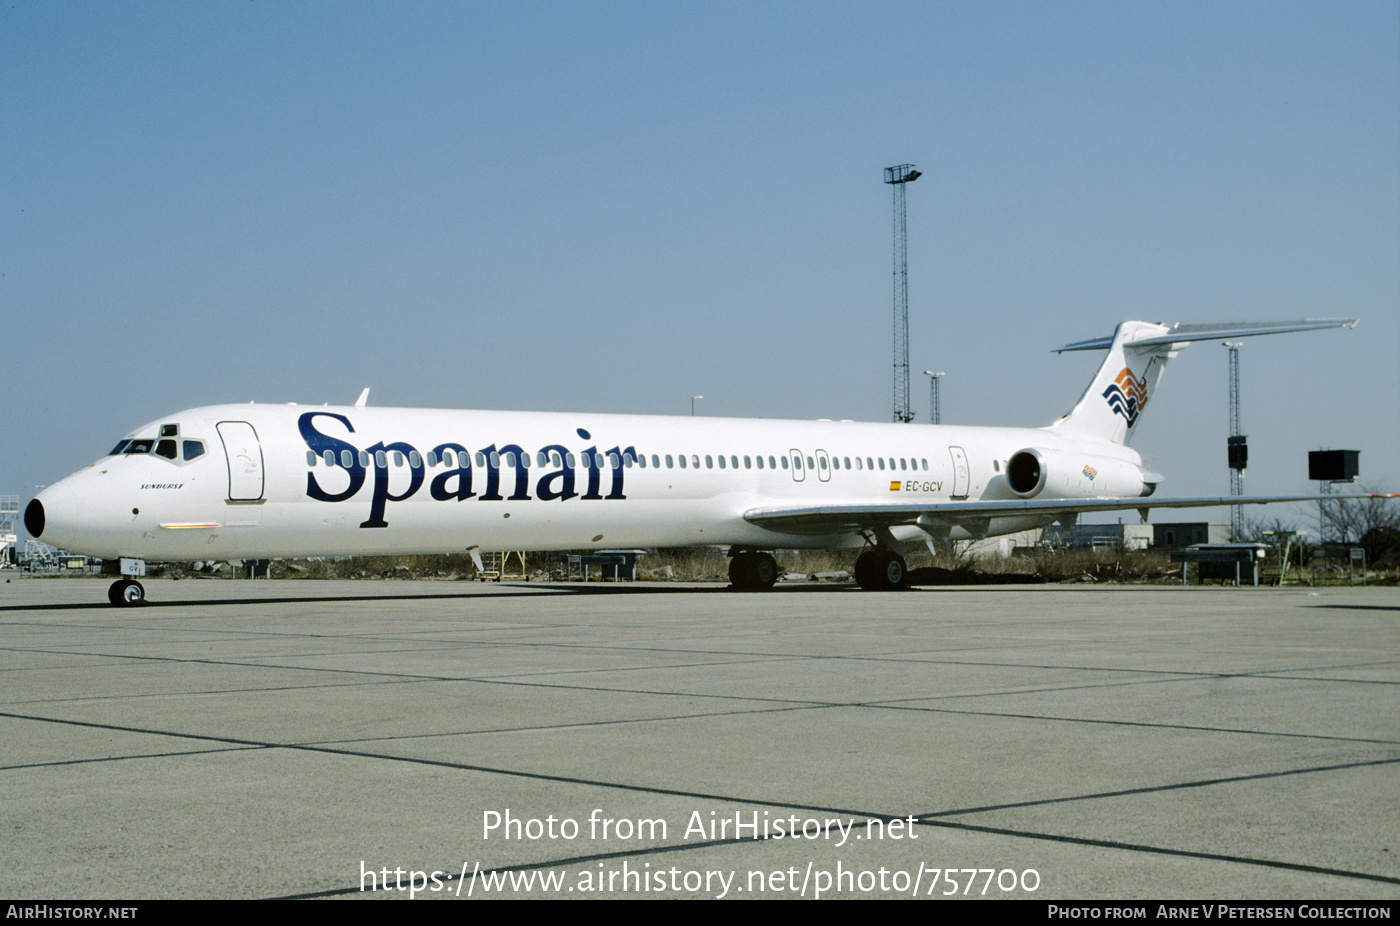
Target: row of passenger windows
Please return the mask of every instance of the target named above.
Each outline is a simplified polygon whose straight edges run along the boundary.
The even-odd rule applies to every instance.
[[[823,471],[831,470],[929,471],[927,458],[830,456],[805,455],[790,463],[787,456],[743,455],[742,469],[803,469]],[[308,449],[306,457],[308,466],[324,465],[351,468],[355,466],[386,468],[392,460],[393,466],[430,467],[455,465],[464,469],[470,467],[474,458],[466,451],[444,453],[440,459],[432,450],[423,455],[416,451],[376,451],[373,456],[367,451],[342,450],[337,454],[328,448],[319,456]],[[583,468],[648,467],[648,455],[584,452],[580,455]],[[502,453],[477,451],[474,457],[476,467],[529,467],[532,461],[529,454],[509,451]],[[650,468],[683,469],[701,469],[702,456],[697,454],[651,454]],[[577,465],[574,453],[538,452],[533,461],[536,466],[573,467]],[[704,469],[740,469],[740,455],[706,455],[702,458]]]

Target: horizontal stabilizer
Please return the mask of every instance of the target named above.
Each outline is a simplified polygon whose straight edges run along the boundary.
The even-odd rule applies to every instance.
[[[1173,326],[1164,334],[1126,339],[1125,346],[1144,347],[1181,342],[1208,340],[1345,327],[1355,327],[1359,319],[1323,319],[1265,322],[1179,323]],[[1114,337],[1110,336],[1072,343],[1056,350],[1057,353],[1110,348]]]

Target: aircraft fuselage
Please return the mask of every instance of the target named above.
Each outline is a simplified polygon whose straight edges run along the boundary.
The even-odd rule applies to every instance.
[[[549,550],[713,544],[767,549],[860,547],[862,534],[779,533],[747,522],[743,512],[774,505],[1018,498],[1006,481],[1007,459],[1027,446],[1075,454],[1089,462],[1040,489],[1041,498],[1071,498],[1140,493],[1140,461],[1135,451],[1117,444],[1066,439],[1049,430],[778,420],[273,405],[230,405],[191,409],[138,428],[111,454],[41,493],[44,541],[93,556],[177,560],[450,552],[468,548]],[[1013,532],[1050,523],[1054,516],[1000,517],[975,536]],[[1104,459],[1139,477],[1135,484],[1109,485]],[[975,535],[955,527],[949,539],[970,539]],[[189,443],[202,445],[203,452],[185,460]],[[919,528],[902,528],[907,539],[924,537]]]

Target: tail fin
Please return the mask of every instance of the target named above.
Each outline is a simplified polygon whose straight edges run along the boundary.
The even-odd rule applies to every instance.
[[[1052,429],[1068,434],[1097,438],[1119,444],[1128,444],[1150,396],[1154,394],[1167,360],[1175,354],[1170,343],[1139,347],[1136,342],[1167,334],[1171,330],[1165,326],[1144,322],[1129,321],[1119,324],[1110,342],[1099,340],[1069,345],[1061,350],[1085,350],[1105,346],[1109,348],[1108,355],[1086,391],[1071,411],[1051,425]]]
[[[1058,351],[1108,349],[1108,356],[1083,396],[1070,412],[1052,424],[1050,428],[1063,433],[1096,438],[1123,445],[1129,442],[1150,396],[1154,394],[1167,361],[1188,342],[1340,327],[1354,327],[1358,319],[1327,319],[1286,322],[1260,322],[1162,325],[1137,321],[1122,322],[1111,338],[1077,342],[1063,347]]]

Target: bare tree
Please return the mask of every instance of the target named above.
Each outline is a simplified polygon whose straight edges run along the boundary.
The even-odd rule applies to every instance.
[[[1340,496],[1321,503],[1323,532],[1327,541],[1359,544],[1365,549],[1367,562],[1379,564],[1389,553],[1400,553],[1400,498],[1370,489],[1362,489],[1368,494],[1359,496]]]

